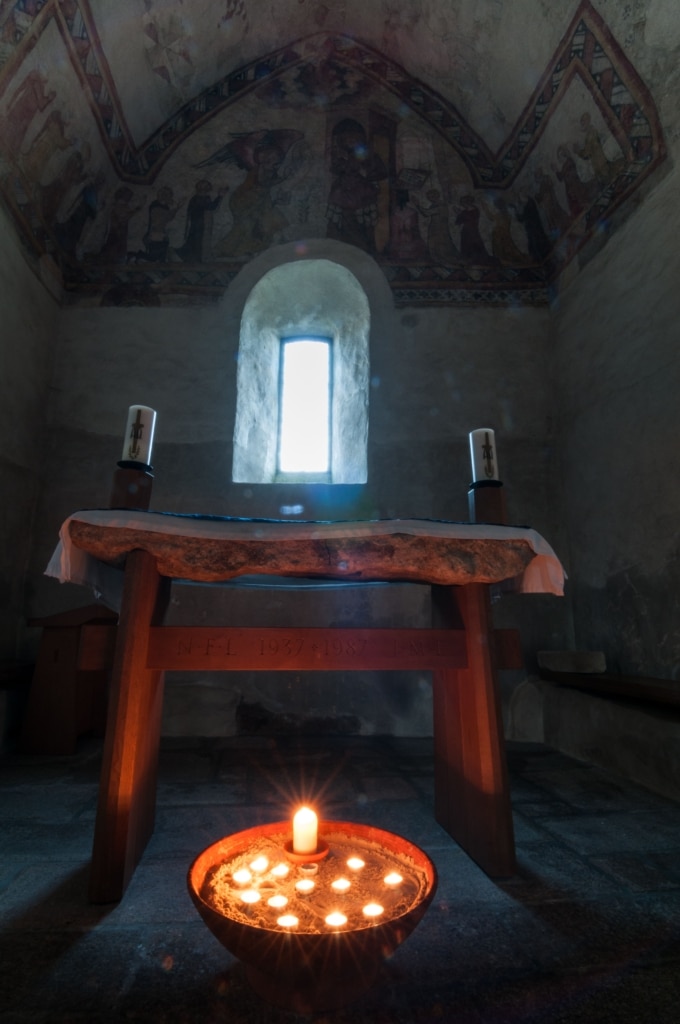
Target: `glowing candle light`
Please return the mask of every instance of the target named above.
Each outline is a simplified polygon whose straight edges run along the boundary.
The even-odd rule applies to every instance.
[[[361,858],[353,856],[348,859],[346,863],[350,870],[356,871],[361,870],[365,866],[365,862]]]
[[[267,900],[267,904],[271,907],[279,909],[287,905],[288,901],[287,897],[281,894],[282,895],[273,895]]]
[[[334,912],[326,916],[325,923],[332,927],[339,927],[347,923],[347,917],[339,912]]]
[[[289,868],[287,864],[283,863],[279,863],[272,868],[271,873],[274,877],[283,878],[287,876],[289,872]]]
[[[304,878],[295,883],[295,887],[297,891],[301,894],[307,894],[313,890],[315,886],[315,882],[311,879]]]
[[[318,838],[317,834],[318,826],[318,818],[314,811],[307,807],[303,807],[295,813],[293,820],[293,853],[300,855],[315,853],[317,849]]]
[[[253,904],[259,901],[261,897],[259,892],[253,889],[244,891],[239,895],[242,901],[247,904]]]
[[[246,884],[251,881],[252,876],[250,871],[245,868],[238,870],[234,872],[233,877],[234,882],[240,885]]]
[[[348,879],[342,878],[338,878],[331,883],[331,887],[338,892],[346,892],[350,888],[351,884]]]
[[[384,877],[384,881],[386,885],[391,886],[397,886],[402,883],[403,879],[402,876],[395,872],[393,872]]]
[[[365,916],[371,918],[379,916],[384,912],[384,908],[380,905],[376,903],[370,903],[363,907],[362,911]]]
[[[277,924],[282,927],[289,928],[295,928],[298,924],[298,918],[291,914],[281,915],[277,920]]]
[[[267,868],[269,864],[268,858],[264,856],[260,856],[253,861],[250,865],[251,870],[256,873],[263,873]]]

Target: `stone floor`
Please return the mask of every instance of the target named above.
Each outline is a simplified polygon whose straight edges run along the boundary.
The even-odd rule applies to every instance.
[[[515,878],[501,882],[490,881],[434,822],[432,750],[429,741],[380,738],[166,742],[162,753],[156,831],[120,905],[88,906],[86,894],[100,752],[97,742],[87,740],[72,758],[47,758],[5,754],[0,763],[0,1021],[4,1024],[128,1022],[283,1024],[312,1020],[317,1024],[388,1024],[437,1021],[441,1024],[591,1024],[676,1024],[680,1019],[680,806],[608,774],[537,745],[512,745],[509,752],[519,869]],[[382,967],[377,985],[348,1007],[307,1017],[268,1005],[250,990],[242,968],[205,929],[187,894],[185,876],[192,857],[218,837],[262,822],[281,820],[300,796],[314,798],[325,817],[370,823],[401,834],[421,845],[435,861],[440,880],[435,900],[415,932]]]

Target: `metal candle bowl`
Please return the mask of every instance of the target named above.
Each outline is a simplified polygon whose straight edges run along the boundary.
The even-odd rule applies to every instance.
[[[339,836],[348,846],[355,840],[378,844],[383,851],[411,862],[415,870],[424,873],[425,884],[417,900],[404,912],[361,928],[314,933],[302,931],[285,931],[244,923],[218,910],[201,895],[206,877],[212,869],[247,852],[250,847],[266,838],[281,839],[281,846],[290,833],[290,822],[281,822],[259,826],[221,839],[201,852],[191,865],[188,875],[189,893],[205,924],[227,950],[244,963],[248,980],[256,992],[269,1001],[300,1013],[334,1009],[344,1005],[359,995],[375,981],[382,963],[413,931],[433,899],[437,884],[436,868],[425,853],[403,837],[371,826],[333,821],[319,823],[319,834],[326,836],[332,849]]]

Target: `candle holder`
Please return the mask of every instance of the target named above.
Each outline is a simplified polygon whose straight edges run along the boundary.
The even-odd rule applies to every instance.
[[[303,865],[317,862],[325,858],[329,852],[329,848],[327,843],[320,838],[317,843],[316,851],[308,853],[298,853],[294,851],[292,840],[287,841],[284,845],[284,853],[287,859],[292,863]]]
[[[219,840],[201,852],[191,865],[187,878],[190,896],[205,924],[224,947],[244,963],[250,987],[269,1002],[301,1014],[336,1009],[355,999],[375,982],[382,964],[413,931],[433,899],[438,881],[434,865],[423,851],[404,838],[377,828],[344,822],[320,822],[327,851],[316,863],[318,870],[311,876],[309,864],[286,863],[285,847],[290,835],[290,823],[282,822],[256,827]]]
[[[150,504],[153,481],[153,467],[146,464],[126,460],[122,460],[117,463],[118,468],[114,472],[109,502],[109,507],[113,509],[148,510]]]
[[[501,525],[507,525],[507,512],[505,494],[503,482],[497,479],[473,481],[469,486],[468,494],[469,514],[470,523]]]

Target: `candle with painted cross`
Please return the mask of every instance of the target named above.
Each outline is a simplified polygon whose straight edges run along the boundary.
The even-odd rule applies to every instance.
[[[149,407],[141,405],[134,405],[129,408],[121,460],[127,462],[133,462],[147,466],[151,465],[151,460],[156,418],[156,412]]]
[[[486,427],[473,430],[469,435],[473,480],[474,484],[486,480],[499,480],[498,466],[494,430]]]

